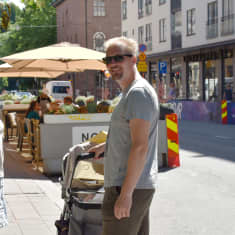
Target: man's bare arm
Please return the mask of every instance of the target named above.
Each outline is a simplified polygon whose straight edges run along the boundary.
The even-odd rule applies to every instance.
[[[132,202],[132,194],[141,175],[146,161],[146,157],[148,149],[148,138],[149,134],[150,122],[142,119],[134,119],[130,121],[131,139],[132,144],[128,160],[128,164],[127,169],[126,176],[123,183],[120,195],[115,205],[114,212],[115,216],[119,219],[125,217],[129,217],[130,213],[130,210]]]

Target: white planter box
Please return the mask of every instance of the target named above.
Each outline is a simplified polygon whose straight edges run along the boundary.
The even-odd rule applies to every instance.
[[[89,114],[66,114],[62,115],[50,114],[45,114],[44,117],[44,123],[47,124],[69,123],[81,123],[100,122],[109,122],[112,114],[110,113],[97,113],[91,114],[87,113]]]

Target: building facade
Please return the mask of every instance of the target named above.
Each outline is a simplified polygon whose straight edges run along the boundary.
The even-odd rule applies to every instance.
[[[100,51],[104,51],[104,41],[110,38],[121,35],[121,1],[101,0],[55,0],[52,5],[56,8],[57,26],[57,42],[66,42],[76,43],[83,47],[84,47]],[[81,73],[66,73],[67,79],[74,81],[74,87],[76,95],[89,95],[89,94],[101,96],[103,86],[108,86],[113,97],[117,91],[118,87],[115,83],[104,78],[103,73],[91,72],[85,72]]]
[[[234,77],[235,65],[235,1],[233,0],[130,0],[122,0],[122,34],[136,39],[141,44],[145,44],[147,49],[145,52],[147,56],[148,69],[147,76],[149,80],[157,89],[161,89],[160,98],[163,101],[169,99],[169,93],[173,82],[175,89],[175,100],[179,102],[190,101],[192,105],[200,102],[204,105],[208,103],[213,103],[218,106],[214,110],[219,109],[220,101],[225,98],[225,91],[228,86],[232,87],[232,100],[235,101],[235,81]],[[219,119],[220,112],[210,111],[209,119]]]

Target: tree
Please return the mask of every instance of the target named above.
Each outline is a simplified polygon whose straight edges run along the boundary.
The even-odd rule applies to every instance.
[[[24,0],[25,8],[21,10],[13,4],[11,4],[12,8],[11,9],[12,14],[11,23],[9,27],[8,32],[0,34],[0,41],[1,45],[0,52],[0,56],[4,56],[15,53],[48,45],[56,43],[56,12],[55,8],[51,4],[51,0],[39,0],[35,1],[31,0]],[[5,33],[7,35],[1,35]]]
[[[11,11],[10,24],[8,28],[8,31],[4,33],[0,33],[0,57],[6,56],[12,54],[23,51],[41,47],[56,43],[56,12],[55,8],[51,4],[51,0],[21,0],[25,5],[25,9],[21,10],[13,4],[11,4]],[[29,78],[26,83],[23,83],[28,86]]]
[[[1,77],[0,80],[0,90],[4,89],[8,87],[8,78],[6,77]]]
[[[4,3],[0,3],[0,11],[1,21],[0,28],[2,32],[3,32],[7,31],[10,20],[11,12],[11,8],[9,4]]]
[[[35,1],[31,0],[25,0],[24,2],[26,6],[22,13],[22,17],[18,23],[20,29],[15,33],[15,37],[18,41],[16,51],[17,52],[40,47],[55,43],[56,41],[56,12],[55,8],[51,6],[51,0],[40,0]]]

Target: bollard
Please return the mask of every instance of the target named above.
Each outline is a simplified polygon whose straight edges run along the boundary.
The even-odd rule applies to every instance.
[[[178,128],[178,123],[177,116],[174,112],[173,114],[166,115],[166,124],[167,134],[168,152],[168,167],[178,167],[180,166],[179,155],[179,147]]]
[[[228,123],[227,110],[227,101],[226,100],[222,100],[221,103],[221,112],[222,124],[227,124]]]

